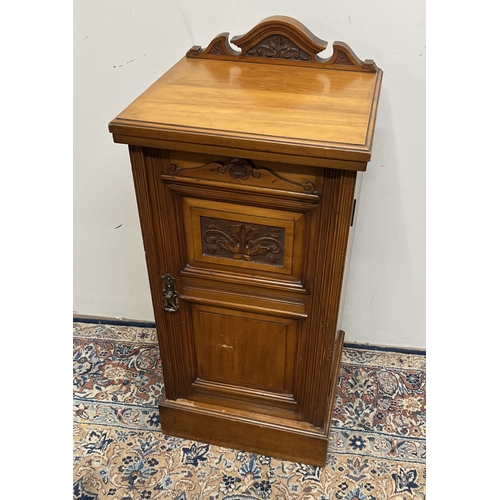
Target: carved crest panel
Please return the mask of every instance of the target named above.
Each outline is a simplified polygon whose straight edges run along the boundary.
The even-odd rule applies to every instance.
[[[189,58],[219,58],[232,61],[259,60],[273,64],[306,65],[324,69],[345,70],[376,73],[377,68],[373,60],[366,59],[362,62],[347,44],[340,42],[333,42],[333,55],[326,60],[318,55],[327,48],[327,42],[317,37],[302,24],[292,18],[285,16],[271,16],[260,23],[246,34],[229,38],[229,32],[220,33],[204,50],[199,46],[193,46],[186,55]],[[229,41],[242,50],[237,51],[232,48]]]

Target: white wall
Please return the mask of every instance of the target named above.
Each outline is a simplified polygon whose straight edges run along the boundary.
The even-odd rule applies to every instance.
[[[251,2],[176,0],[78,0],[74,7],[74,314],[153,321],[153,315],[127,148],[114,143],[106,125],[145,89],[182,57],[192,45],[206,46],[219,32],[229,31],[233,36],[245,33],[265,17],[278,14],[295,17],[330,45],[323,57],[331,54],[331,43],[338,40],[347,43],[361,59],[373,59],[384,72],[372,159],[363,178],[342,327],[346,332],[346,341],[382,345],[425,348],[425,1],[371,0],[329,2],[316,0],[299,3],[255,0]]]

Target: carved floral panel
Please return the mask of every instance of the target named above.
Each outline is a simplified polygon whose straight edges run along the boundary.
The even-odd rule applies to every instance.
[[[204,255],[277,266],[283,266],[284,258],[284,246],[285,228],[277,227],[212,218],[200,216],[201,228],[202,250]]]
[[[278,35],[268,37],[257,46],[249,50],[246,55],[260,57],[280,59],[299,59],[305,61],[311,61],[311,56],[299,48],[299,47],[286,37]]]

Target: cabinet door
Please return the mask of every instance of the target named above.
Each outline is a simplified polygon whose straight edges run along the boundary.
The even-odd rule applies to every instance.
[[[183,252],[177,277],[181,304],[188,312],[190,328],[185,330],[192,348],[190,353],[194,372],[188,388],[189,400],[294,419],[301,419],[300,397],[297,390],[302,378],[303,324],[306,319],[307,292],[303,282],[307,211],[292,211],[282,206],[279,201],[270,202],[258,188],[250,192],[241,190],[244,179],[223,176],[214,170],[207,179],[196,177],[196,185],[186,183],[187,176],[163,175],[164,196],[176,198],[181,211],[176,219],[181,227]],[[311,210],[313,204],[305,206]]]
[[[142,200],[151,231],[143,228],[143,236],[150,241],[148,263],[166,383],[173,386],[165,392],[168,399],[180,399],[294,420],[304,420],[322,428],[333,399],[334,347],[336,332],[336,305],[340,288],[348,229],[340,231],[338,211],[350,210],[342,196],[342,177],[337,172],[314,168],[271,164],[141,148],[136,148],[135,171],[143,168],[148,200]],[[166,290],[160,278],[168,273],[176,280],[171,290]],[[166,295],[176,295],[176,307],[167,312]]]

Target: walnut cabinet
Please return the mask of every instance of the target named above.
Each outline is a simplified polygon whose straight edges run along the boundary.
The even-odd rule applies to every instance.
[[[315,465],[324,465],[344,334],[338,329],[348,250],[353,221],[357,183],[370,158],[382,72],[372,60],[361,61],[345,43],[334,42],[331,58],[318,56],[328,45],[295,19],[279,16],[265,19],[246,34],[229,39],[228,32],[218,36],[204,49],[196,46],[108,125],[116,143],[129,144],[129,148],[163,368],[165,392],[159,406],[163,433]]]

